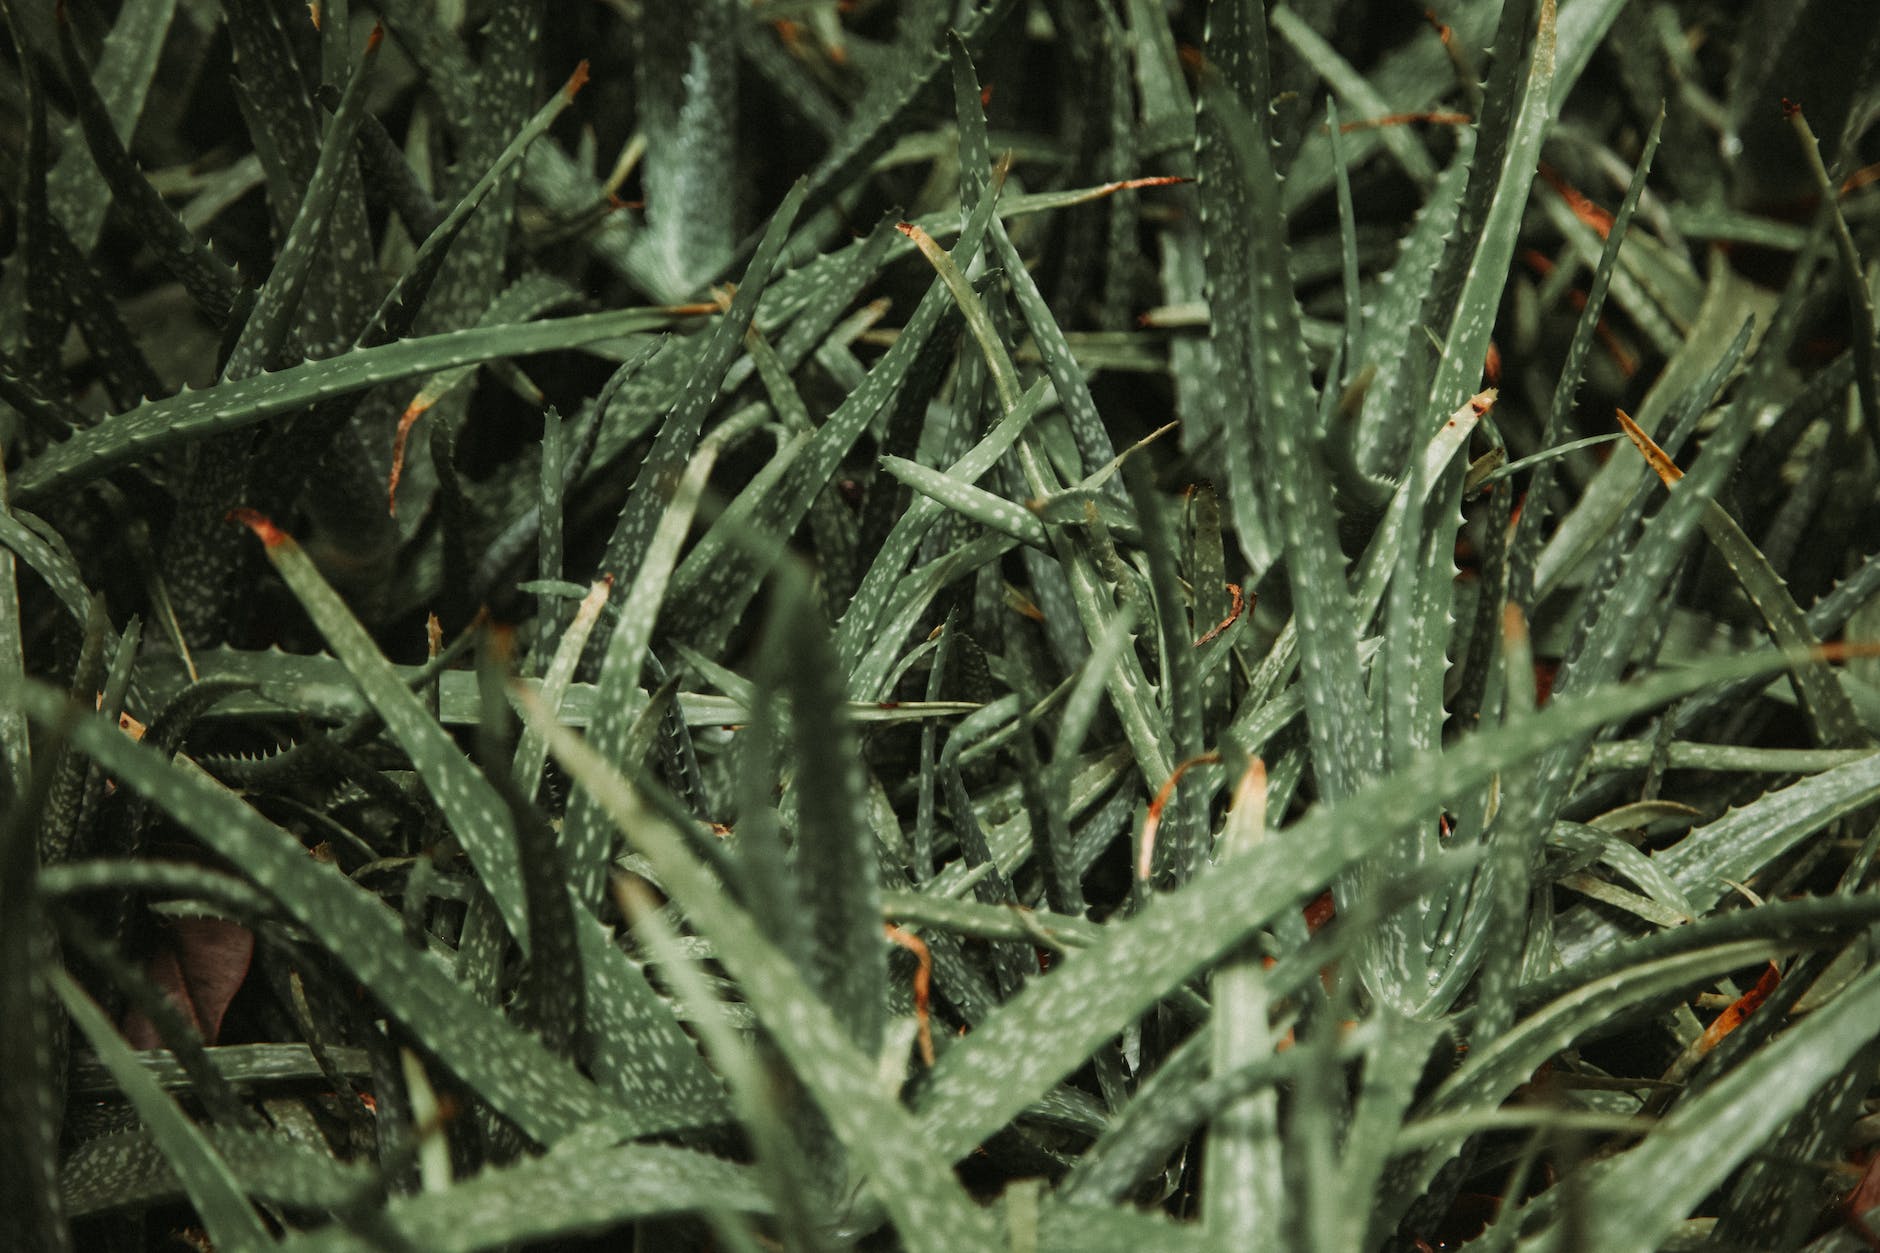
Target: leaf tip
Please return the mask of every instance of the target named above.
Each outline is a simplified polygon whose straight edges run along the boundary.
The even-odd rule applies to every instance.
[[[563,93],[568,100],[572,101],[582,88],[589,80],[590,74],[588,60],[584,58],[577,65],[570,75],[563,88]]]
[[[247,526],[270,550],[286,542],[289,537],[274,524],[268,517],[257,510],[246,507],[238,507],[228,511],[225,519]]]
[[[1667,453],[1626,413],[1621,409],[1615,409],[1617,420],[1628,437],[1665,485],[1669,486],[1683,477],[1683,473]]]

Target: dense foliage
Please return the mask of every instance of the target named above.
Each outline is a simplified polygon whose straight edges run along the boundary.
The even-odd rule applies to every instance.
[[[1879,814],[1880,412],[1872,261],[1880,252],[1880,7],[1852,0],[1293,0],[616,0],[145,0],[2,3],[9,250],[0,290],[0,1243],[11,1249],[880,1249],[1862,1249],[1880,1239]]]

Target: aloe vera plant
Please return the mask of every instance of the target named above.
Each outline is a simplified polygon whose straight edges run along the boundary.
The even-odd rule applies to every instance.
[[[417,4],[416,0],[41,6],[4,0],[11,245],[0,288],[0,1246],[24,1249],[715,1249],[1858,1250],[1878,1240],[1880,539],[1865,508],[1880,478],[1873,274],[1878,21],[1860,5],[1461,0],[1415,16],[1357,0],[969,0]]]

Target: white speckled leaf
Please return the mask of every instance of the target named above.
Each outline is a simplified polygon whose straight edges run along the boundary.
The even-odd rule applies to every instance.
[[[159,806],[211,850],[241,866],[248,877],[351,972],[418,1044],[532,1138],[550,1144],[587,1124],[608,1120],[625,1134],[645,1134],[696,1124],[695,1111],[650,1104],[618,1105],[526,1033],[477,1000],[440,964],[408,947],[398,916],[331,866],[314,861],[296,838],[270,822],[185,758],[168,763],[95,715],[82,715],[72,724],[72,741],[118,780]],[[67,715],[63,694],[29,684],[17,694],[30,717],[44,725]]]
[[[24,502],[89,481],[156,452],[289,413],[328,398],[463,365],[540,352],[567,349],[658,328],[671,319],[660,310],[625,309],[535,323],[481,327],[403,341],[326,360],[314,361],[241,381],[183,393],[117,414],[51,447],[14,473],[14,499]]]

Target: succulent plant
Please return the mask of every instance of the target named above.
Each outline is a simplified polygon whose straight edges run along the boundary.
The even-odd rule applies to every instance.
[[[659,1249],[1860,1249],[1880,1238],[1876,1119],[1880,597],[1880,387],[1871,274],[1880,21],[1856,4],[1459,0],[1428,13],[1346,0],[790,0],[39,4],[0,0],[11,40],[1,85],[15,210],[0,302],[0,1236],[5,1248],[470,1249],[619,1243]]]

